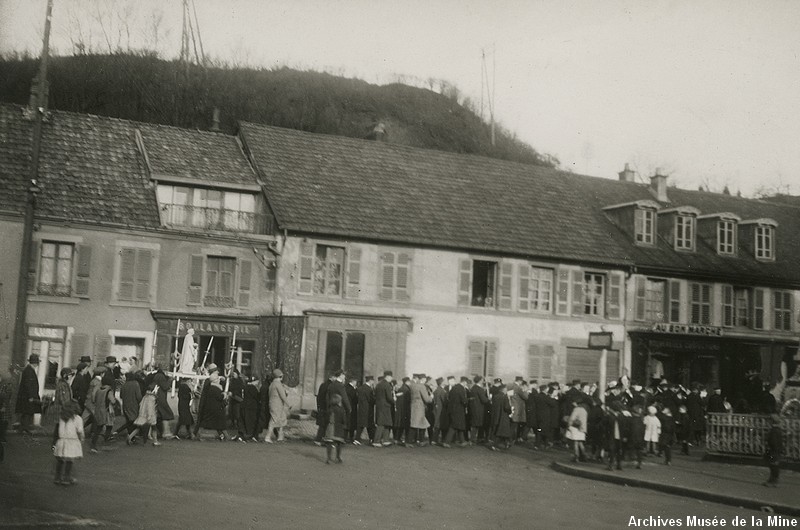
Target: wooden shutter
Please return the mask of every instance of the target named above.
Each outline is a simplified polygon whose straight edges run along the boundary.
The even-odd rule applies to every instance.
[[[695,324],[699,324],[701,321],[701,297],[700,293],[701,287],[699,283],[690,283],[690,323]]]
[[[573,270],[571,274],[572,282],[572,316],[578,316],[583,315],[585,310],[584,276],[582,270]]]
[[[519,279],[518,310],[521,311],[526,312],[530,311],[530,272],[531,268],[529,264],[525,263],[518,266]]]
[[[76,365],[81,356],[90,355],[89,342],[89,334],[79,334],[77,333],[72,335],[71,344],[71,355],[72,365]]]
[[[497,343],[493,341],[488,341],[486,345],[486,358],[485,363],[486,371],[483,375],[487,378],[492,379],[496,376],[497,348]]]
[[[312,294],[313,290],[314,251],[314,243],[301,242],[300,247],[300,270],[298,288],[298,293],[303,294]]]
[[[148,302],[150,297],[150,283],[153,258],[153,254],[151,250],[147,249],[137,249],[135,273],[135,299],[139,301]]]
[[[707,284],[703,284],[701,291],[702,296],[701,319],[701,323],[705,325],[711,324],[712,315],[711,311],[712,305],[712,298],[711,285]]]
[[[734,326],[734,288],[730,285],[723,285],[722,288],[723,293],[722,308],[722,325],[728,327]]]
[[[349,298],[359,298],[361,290],[360,287],[360,266],[362,251],[360,248],[354,248],[350,247],[347,252],[347,281],[346,296]]]
[[[468,345],[468,373],[471,375],[484,375],[484,359],[485,345],[484,341],[470,341]]]
[[[249,305],[251,285],[252,265],[252,260],[240,260],[238,304],[241,307],[246,307]]]
[[[191,255],[190,260],[189,281],[188,290],[187,305],[200,305],[202,301],[203,266],[203,255]]]
[[[395,254],[391,252],[385,252],[381,254],[380,273],[380,284],[379,299],[388,301],[394,299],[395,271]]]
[[[642,277],[635,277],[634,316],[635,320],[640,321],[644,321],[646,317],[646,278]]]
[[[621,318],[622,282],[623,284],[622,274],[618,273],[610,273],[608,277],[609,284],[607,301],[606,318],[617,320]]]
[[[111,354],[112,341],[112,337],[108,336],[96,335],[94,343],[94,356],[95,362],[104,362],[106,357]]]
[[[89,292],[89,283],[91,264],[91,259],[92,247],[88,245],[78,245],[77,250],[78,254],[77,258],[76,279],[76,288],[75,292],[76,296],[88,298]]]
[[[398,301],[410,301],[411,259],[408,253],[398,253],[397,256],[396,268],[395,299]]]
[[[765,309],[765,290],[761,288],[755,288],[753,291],[753,329],[764,329],[765,325],[764,319]]]
[[[670,322],[680,322],[681,292],[681,282],[677,280],[671,280],[669,283],[669,293],[668,297],[669,301],[669,318]]]
[[[536,379],[538,380],[542,378],[541,371],[542,357],[540,345],[536,344],[530,344],[528,348],[528,373],[529,379]]]
[[[459,272],[458,299],[458,305],[465,306],[469,306],[471,302],[472,272],[472,259],[460,259]]]
[[[134,299],[135,283],[135,269],[136,253],[135,249],[124,248],[120,250],[120,270],[118,294],[118,300],[130,301]]]
[[[560,315],[569,315],[569,270],[565,268],[559,268],[558,271],[557,292],[556,307],[556,313]]]
[[[500,264],[499,301],[499,309],[504,310],[508,310],[512,309],[512,293],[513,271],[513,267],[511,263],[504,262]]]
[[[37,285],[37,267],[40,256],[40,242],[32,240],[30,250],[30,256],[27,274],[28,274],[28,281],[27,290],[28,294],[35,294]]]

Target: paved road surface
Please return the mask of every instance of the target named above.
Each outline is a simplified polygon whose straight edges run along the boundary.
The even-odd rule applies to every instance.
[[[548,467],[553,458],[568,458],[565,452],[536,453],[517,447],[506,453],[494,453],[484,449],[396,448],[346,447],[343,465],[324,465],[324,450],[304,441],[275,445],[213,442],[168,441],[161,447],[127,447],[121,442],[104,447],[98,455],[87,454],[76,466],[77,487],[65,487],[52,484],[54,461],[45,438],[26,439],[10,434],[6,462],[0,465],[0,527],[16,527],[20,525],[68,527],[85,526],[145,528],[390,528],[627,528],[629,517],[665,516],[684,518],[688,515],[727,518],[758,513],[640,489],[616,486],[558,474]],[[628,470],[624,473],[647,473],[647,465],[643,471]]]

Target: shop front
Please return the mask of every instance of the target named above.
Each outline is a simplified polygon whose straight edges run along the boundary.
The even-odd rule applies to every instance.
[[[707,388],[720,387],[734,406],[756,400],[764,381],[774,385],[782,382],[781,365],[794,357],[797,351],[797,341],[784,337],[768,337],[727,335],[723,329],[711,326],[659,325],[646,329],[629,331],[632,350],[632,380],[655,384],[661,379],[680,384],[688,389],[695,384],[701,384]]]

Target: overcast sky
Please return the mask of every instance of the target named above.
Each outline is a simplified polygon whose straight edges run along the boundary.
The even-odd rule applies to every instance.
[[[557,156],[565,169],[613,179],[627,161],[646,178],[659,166],[681,187],[695,188],[702,183],[750,195],[763,186],[800,192],[800,1],[685,1],[565,0],[543,1],[461,0],[387,1],[365,0],[195,0],[204,48],[210,56],[235,62],[268,67],[279,65],[324,70],[377,83],[393,82],[401,75],[418,84],[429,78],[446,79],[479,105],[481,97],[481,49],[496,57],[496,115],[499,122],[538,150]],[[163,57],[176,57],[180,48],[182,0],[55,0],[52,45],[59,54],[72,53],[72,41],[82,39],[102,51],[111,45],[154,46],[153,17],[161,17],[158,47]],[[24,50],[39,54],[46,0],[0,0],[0,52]]]

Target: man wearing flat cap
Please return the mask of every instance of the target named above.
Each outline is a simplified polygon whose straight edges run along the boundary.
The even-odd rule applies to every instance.
[[[39,393],[39,385],[37,372],[40,362],[38,354],[31,354],[28,360],[28,363],[22,372],[17,397],[15,412],[20,415],[20,428],[23,433],[30,434],[34,414],[41,413],[41,401]]]

